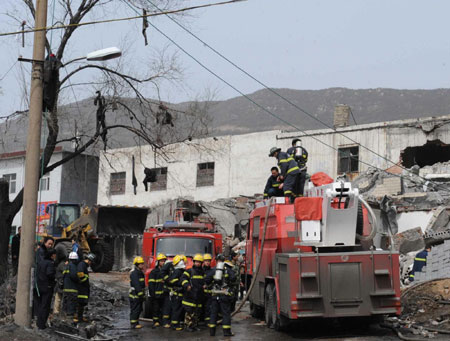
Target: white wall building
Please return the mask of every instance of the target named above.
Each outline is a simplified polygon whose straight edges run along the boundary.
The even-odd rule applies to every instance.
[[[384,169],[391,168],[397,163],[410,168],[415,162],[421,166],[450,160],[450,140],[450,116],[434,117],[377,123],[337,128],[337,132],[331,129],[314,130],[303,133],[297,132],[268,131],[241,135],[225,136],[201,139],[169,146],[156,155],[150,146],[134,147],[110,150],[100,156],[98,204],[151,206],[179,197],[191,197],[195,200],[213,200],[227,197],[252,196],[256,193],[262,193],[271,168],[276,165],[276,160],[267,156],[271,147],[276,146],[286,150],[291,144],[293,138],[300,137],[309,153],[308,173],[312,174],[319,171],[325,172],[332,177],[345,173],[352,177],[365,170],[371,165]],[[150,184],[148,193],[143,189],[144,167],[153,169],[158,173],[157,182]],[[135,170],[138,186],[135,196],[132,183],[132,155],[136,159]]]
[[[45,216],[45,205],[52,202],[79,203],[85,203],[91,205],[96,202],[97,193],[98,171],[98,158],[94,156],[84,155],[80,155],[43,176],[40,181],[40,190],[38,194],[38,215]],[[12,202],[24,185],[25,161],[25,151],[20,151],[0,154],[0,176],[9,181],[9,198]],[[61,147],[57,147],[51,158],[49,165],[59,161],[68,155]],[[21,209],[14,219],[12,226],[16,228],[21,225],[22,217],[22,211]],[[12,233],[16,230],[12,229]]]

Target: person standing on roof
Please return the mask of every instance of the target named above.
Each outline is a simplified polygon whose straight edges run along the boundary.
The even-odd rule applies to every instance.
[[[281,173],[280,178],[284,183],[279,186],[283,191],[284,195],[290,198],[291,203],[293,203],[298,193],[296,193],[296,183],[300,170],[294,158],[286,153],[281,151],[282,148],[272,147],[269,153],[269,157],[275,157],[278,161],[278,165],[280,168]]]
[[[165,295],[168,295],[168,292],[164,290],[165,285],[164,283],[162,270],[167,258],[164,254],[160,253],[157,256],[157,263],[154,269],[150,273],[148,279],[148,290],[152,305],[153,315],[153,324],[152,328],[160,327],[161,321],[161,312],[164,302]]]
[[[274,196],[279,197],[283,196],[283,191],[279,188],[282,182],[280,181],[279,176],[279,169],[276,167],[272,167],[271,170],[271,175],[268,179],[264,190],[264,198],[269,198]]]
[[[292,146],[287,150],[287,154],[293,157],[300,169],[300,172],[296,184],[296,192],[299,197],[303,195],[307,172],[307,168],[306,164],[308,160],[308,153],[306,149],[301,145],[302,140],[297,138],[292,140]]]
[[[144,261],[142,257],[138,256],[134,258],[133,264],[134,266],[130,273],[130,290],[129,294],[130,310],[130,320],[131,328],[138,329],[142,328],[142,325],[139,324],[139,318],[142,311],[142,305],[144,300],[145,280],[145,276],[143,272],[144,266]]]

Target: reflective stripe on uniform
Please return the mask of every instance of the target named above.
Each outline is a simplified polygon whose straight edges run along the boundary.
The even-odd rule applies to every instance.
[[[300,167],[296,166],[291,168],[287,171],[287,175],[288,174],[293,171],[298,170],[300,169],[298,168]]]
[[[137,323],[139,321],[137,320],[130,320],[131,323]]]
[[[208,327],[211,328],[215,328],[216,326],[216,324],[208,324]]]
[[[414,260],[418,261],[422,261],[425,262],[426,260],[426,258],[415,258]]]
[[[155,282],[156,283],[163,282],[163,279],[149,279],[149,282]]]
[[[129,294],[130,299],[131,298],[137,299],[140,297],[136,295]]]
[[[139,278],[139,281],[145,281],[145,278]]]
[[[196,306],[198,305],[193,303],[187,302],[183,300],[182,303],[184,305],[190,306],[193,307],[198,307]]]
[[[155,294],[161,294],[164,292],[162,291],[155,291]]]
[[[223,327],[222,325],[223,329],[231,329],[231,325],[223,325]]]
[[[204,279],[204,275],[195,275],[191,278],[194,279]]]
[[[187,280],[185,280],[180,284],[184,286],[184,284],[188,283],[190,281]]]
[[[290,190],[286,190],[288,191],[284,191],[284,194],[292,194],[292,191]]]
[[[172,279],[170,282],[170,283],[174,283],[179,280],[178,279],[178,278],[174,278],[176,279]]]
[[[63,289],[64,292],[69,292],[78,293],[78,290],[74,289]]]
[[[272,184],[272,187],[279,187],[280,184]]]
[[[78,295],[78,298],[88,299],[89,297],[86,295]]]
[[[412,274],[409,275],[410,278],[414,278],[415,276]]]

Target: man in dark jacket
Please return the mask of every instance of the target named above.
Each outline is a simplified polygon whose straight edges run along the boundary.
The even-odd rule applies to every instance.
[[[77,295],[78,300],[77,317],[78,321],[88,322],[87,318],[83,316],[85,308],[88,304],[90,293],[89,273],[88,269],[91,264],[94,260],[96,256],[92,253],[89,253],[84,260],[78,263],[77,268],[77,275],[79,279],[78,286],[78,297]],[[77,322],[76,319],[75,317],[74,321]]]
[[[37,262],[38,264],[41,260],[45,259],[47,250],[53,248],[54,242],[54,238],[49,236],[47,236],[43,238],[43,240],[39,245],[37,252]]]
[[[64,277],[63,279],[64,283],[64,287],[63,291],[64,295],[64,300],[66,305],[65,310],[68,317],[72,317],[74,322],[78,322],[77,316],[75,315],[77,307],[78,286],[79,280],[77,266],[79,261],[78,256],[76,252],[71,252],[69,255],[69,263],[65,268],[63,272]]]
[[[279,179],[279,171],[277,167],[272,167],[271,170],[271,175],[268,179],[264,190],[264,198],[267,198],[275,196],[278,197],[278,196],[282,197],[283,196],[283,192],[279,187],[282,182]]]
[[[161,311],[163,306],[164,300],[164,296],[169,294],[164,289],[165,285],[163,280],[163,276],[161,271],[167,258],[164,254],[161,253],[157,255],[157,263],[154,269],[150,273],[148,279],[148,287],[149,295],[151,300],[153,313],[153,328],[160,326],[161,316]]]
[[[38,299],[36,303],[37,321],[37,327],[40,329],[45,329],[47,320],[50,312],[50,308],[55,284],[55,276],[56,272],[55,269],[54,262],[56,255],[56,251],[48,248],[43,260],[37,264],[36,279],[37,295]]]
[[[19,226],[17,231],[19,231],[13,237],[11,243],[11,255],[13,271],[13,275],[14,277],[17,273],[18,267],[19,253],[20,247],[21,227]]]
[[[163,280],[163,291],[164,289],[162,308],[162,323],[165,328],[170,328],[171,306],[170,294],[170,290],[169,286],[168,279],[174,270],[174,267],[172,261],[167,261],[160,270],[160,274]]]
[[[204,293],[204,271],[202,266],[203,260],[203,255],[199,254],[196,254],[193,259],[193,267],[185,271],[184,272],[181,278],[181,283],[184,290],[184,294],[182,304],[185,311],[185,324],[186,330],[192,332],[198,330],[198,324]]]
[[[293,203],[297,195],[303,193],[296,193],[296,185],[298,180],[298,176],[300,173],[300,169],[297,163],[293,157],[284,152],[282,152],[280,148],[274,147],[270,149],[269,157],[275,157],[278,161],[278,165],[280,168],[280,179],[284,182],[279,186],[283,191],[284,195],[290,198],[291,203]]]
[[[131,328],[138,329],[142,328],[142,325],[139,324],[139,318],[142,311],[142,304],[144,299],[145,281],[145,276],[143,272],[144,265],[144,261],[142,257],[138,256],[133,260],[134,269],[130,273],[130,291],[129,295],[130,307],[130,320]]]

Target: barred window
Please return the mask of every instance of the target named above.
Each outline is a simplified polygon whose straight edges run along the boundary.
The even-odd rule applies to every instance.
[[[356,147],[338,148],[338,174],[347,173],[353,173],[359,171],[359,146],[354,146]]]
[[[120,172],[116,173],[111,173],[110,176],[110,195],[118,195],[125,194],[126,176],[126,172]]]
[[[50,177],[49,173],[45,174],[44,174],[40,180],[39,189],[41,191],[48,191],[50,188]]]
[[[167,167],[162,167],[164,168],[156,168],[152,169],[156,174],[156,181],[150,184],[150,191],[166,190],[167,188]]]
[[[214,166],[215,166],[214,162],[209,162],[205,163],[199,163],[197,167],[197,187],[208,186],[213,186],[214,184]]]

